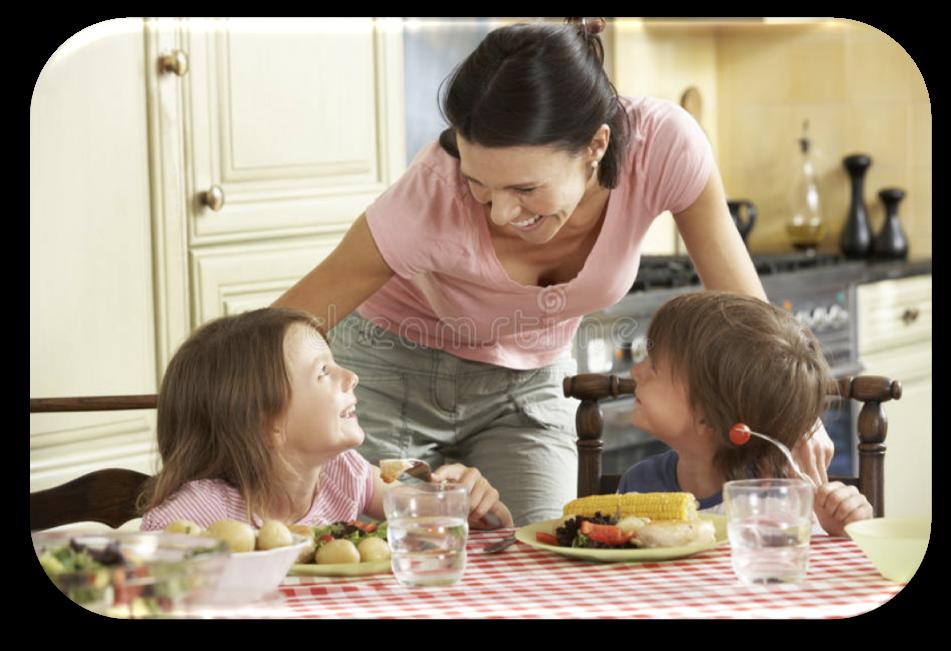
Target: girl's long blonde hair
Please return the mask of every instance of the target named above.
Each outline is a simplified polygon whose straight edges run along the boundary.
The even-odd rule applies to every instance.
[[[304,312],[279,308],[264,308],[232,316],[221,317],[200,327],[180,347],[169,364],[160,387],[157,408],[157,443],[162,462],[162,470],[148,481],[137,503],[140,514],[159,505],[190,481],[202,479],[221,479],[238,490],[248,508],[248,521],[252,523],[252,513],[265,517],[275,504],[290,503],[290,497],[278,478],[291,467],[270,440],[270,430],[289,405],[291,389],[284,353],[284,337],[292,324],[300,323],[319,331],[317,319]]]

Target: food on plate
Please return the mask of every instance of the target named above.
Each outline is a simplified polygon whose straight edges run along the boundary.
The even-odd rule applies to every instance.
[[[697,512],[698,503],[690,492],[671,493],[642,493],[599,495],[576,499],[565,505],[563,510],[565,518],[554,534],[539,532],[535,536],[540,543],[558,546],[603,549],[623,549],[675,547],[716,542],[714,522],[700,519]]]
[[[262,551],[293,545],[293,536],[289,528],[282,522],[275,520],[268,520],[263,522],[261,527],[257,534],[257,539],[256,548]]]
[[[659,521],[648,524],[638,530],[636,534],[642,546],[647,548],[668,547],[675,547],[702,543],[703,544],[714,543],[716,539],[715,528],[712,521],[698,519],[694,521]]]
[[[200,535],[203,531],[201,526],[191,521],[183,519],[179,519],[172,522],[165,527],[164,531],[168,533],[176,533],[192,535]]]
[[[316,545],[314,538],[314,527],[310,525],[298,524],[288,525],[288,529],[293,533],[297,534],[306,538],[310,545],[302,551],[296,560],[294,564],[314,564]]]
[[[397,479],[404,472],[414,465],[412,461],[405,459],[385,459],[378,462],[381,469],[381,479],[386,483],[391,483]]]
[[[336,539],[327,542],[319,547],[316,553],[316,564],[341,564],[358,563],[362,560],[360,554],[356,547],[350,540],[342,539]]]
[[[695,497],[690,492],[656,492],[654,493],[638,493],[594,495],[573,500],[563,507],[563,515],[568,516],[592,516],[598,512],[616,515],[621,518],[629,516],[644,517],[654,520],[696,520],[698,504]]]
[[[357,547],[360,557],[361,562],[370,562],[382,560],[386,560],[390,558],[390,550],[387,542],[379,538],[373,537],[369,537],[361,541]]]
[[[212,523],[206,531],[207,535],[226,543],[232,553],[238,553],[254,551],[256,544],[256,536],[255,531],[249,524],[230,519],[223,519]]]
[[[329,525],[312,527],[311,539],[315,542],[315,551],[312,561],[321,564],[373,562],[389,558],[389,548],[387,542],[387,523],[352,521],[347,522],[341,521]],[[348,545],[338,544],[345,541]],[[331,550],[324,551],[329,545]]]

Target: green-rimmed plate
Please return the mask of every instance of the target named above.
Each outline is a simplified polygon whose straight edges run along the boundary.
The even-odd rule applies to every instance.
[[[364,576],[378,574],[391,573],[390,559],[386,560],[356,563],[338,564],[293,564],[288,574],[294,576]]]
[[[679,559],[722,544],[727,541],[726,526],[726,516],[711,514],[700,514],[699,518],[714,521],[716,541],[713,543],[661,548],[623,549],[592,549],[555,546],[541,543],[536,540],[536,532],[542,532],[554,535],[556,528],[562,525],[563,518],[536,523],[519,528],[515,535],[518,540],[534,548],[584,560],[604,562],[643,562]]]

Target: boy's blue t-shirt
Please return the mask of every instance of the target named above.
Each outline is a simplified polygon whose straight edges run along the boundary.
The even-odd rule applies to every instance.
[[[678,483],[676,473],[678,456],[674,450],[669,451],[649,457],[637,463],[627,470],[620,481],[618,493],[641,492],[679,492],[683,490]],[[703,510],[717,506],[722,503],[722,491],[714,495],[699,500],[699,508]]]

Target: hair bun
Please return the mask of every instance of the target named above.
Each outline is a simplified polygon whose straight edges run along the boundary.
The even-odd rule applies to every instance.
[[[585,36],[595,36],[601,34],[606,28],[606,22],[604,18],[598,17],[589,18],[585,17],[567,17],[564,22],[570,24],[580,27]]]

